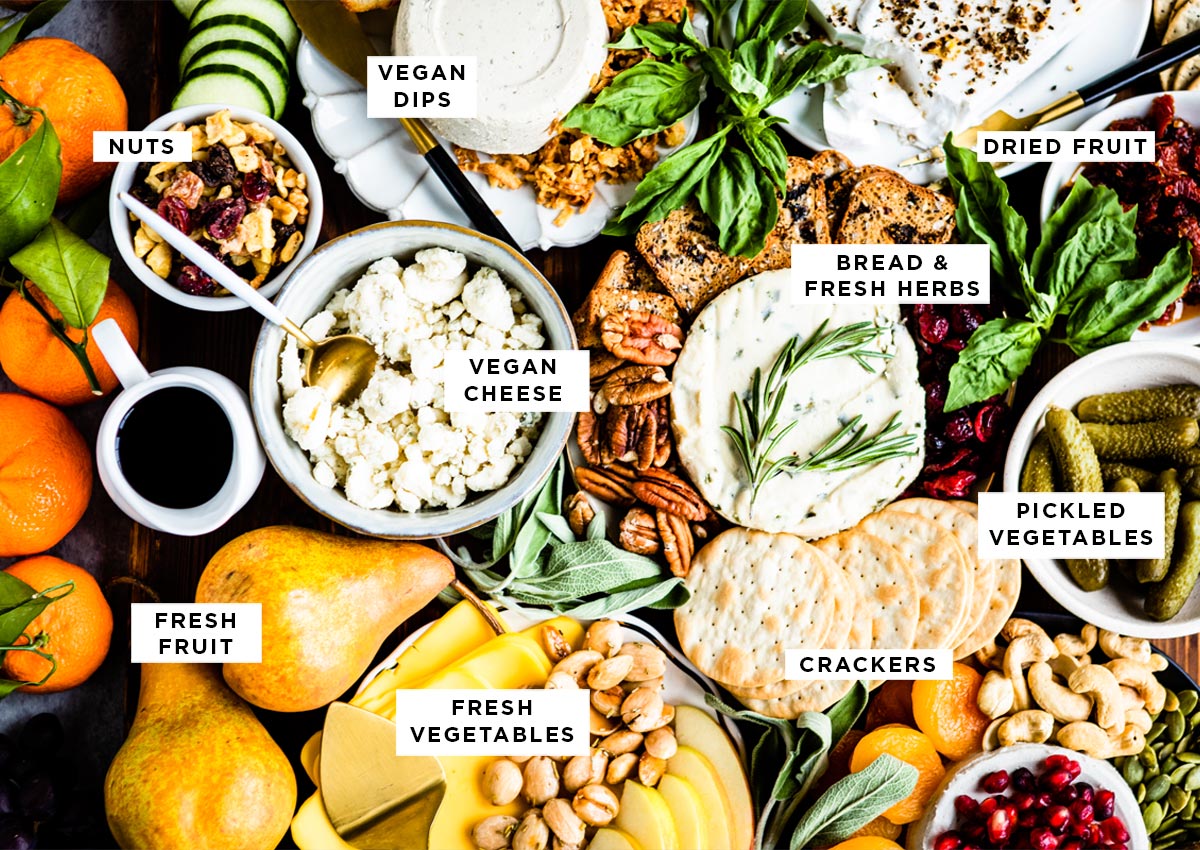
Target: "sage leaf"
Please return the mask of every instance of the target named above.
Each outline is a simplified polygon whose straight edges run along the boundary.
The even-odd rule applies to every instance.
[[[772,794],[774,799],[782,801],[803,793],[824,773],[827,765],[827,754],[832,744],[832,726],[828,717],[821,712],[801,712],[795,721],[799,742],[781,767]]]
[[[849,692],[825,712],[831,722],[831,748],[841,741],[849,730],[853,728],[865,711],[867,707],[869,696],[867,688],[863,682],[855,682]]]
[[[1042,331],[1037,325],[1027,321],[1006,317],[992,320],[977,328],[949,371],[949,388],[943,410],[949,412],[1006,391],[1028,366],[1041,343]]]
[[[561,478],[556,468],[545,480],[529,510],[529,517],[524,519],[522,526],[516,535],[509,556],[509,573],[517,578],[527,578],[541,573],[541,563],[540,556],[550,537],[550,527],[537,519],[539,514],[556,512],[562,503],[561,494]]]
[[[53,17],[67,5],[70,0],[42,0],[23,17],[15,18],[0,31],[0,56],[6,53],[16,41],[24,39],[28,34],[40,28],[49,22]]]
[[[0,260],[7,259],[37,236],[51,219],[61,180],[62,171],[60,142],[51,124],[42,117],[35,131],[6,159],[0,163]],[[0,103],[0,109],[10,109],[7,105]]]
[[[574,542],[576,539],[567,518],[557,513],[540,512],[535,515],[539,522],[548,529],[553,538],[563,543]]]
[[[540,586],[551,590],[568,589],[576,599],[625,587],[635,582],[658,579],[662,572],[658,563],[646,557],[625,551],[606,540],[591,540],[556,545],[552,548],[548,563],[539,582]]]
[[[603,540],[606,536],[606,521],[603,512],[597,512],[589,523],[585,535],[587,540]]]
[[[563,126],[586,133],[611,146],[621,146],[639,138],[659,132],[675,124],[699,105],[705,76],[701,70],[692,68],[682,62],[662,62],[654,60],[644,60],[616,77],[613,82],[599,93],[593,102],[576,104],[563,119]]]
[[[655,603],[665,598],[678,588],[682,588],[682,579],[675,577],[642,587],[608,594],[596,599],[576,606],[563,609],[558,613],[579,619],[593,619],[610,616],[645,607],[658,607]],[[685,597],[672,607],[683,604],[690,595],[684,588]]]
[[[916,768],[888,754],[882,754],[861,771],[848,775],[832,785],[809,809],[800,819],[790,841],[790,850],[801,850],[813,846],[825,846],[839,843],[891,807],[911,794],[916,785],[918,772]]]
[[[48,224],[33,241],[9,257],[10,264],[38,287],[62,314],[65,322],[71,327],[82,329],[90,325],[98,313],[107,289],[110,262],[108,258],[52,217]]]

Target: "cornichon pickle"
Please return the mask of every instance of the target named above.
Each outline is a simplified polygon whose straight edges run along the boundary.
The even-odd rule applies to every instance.
[[[1177,416],[1195,418],[1200,417],[1200,387],[1184,384],[1097,395],[1082,399],[1077,408],[1078,418],[1084,422],[1120,423],[1136,423]]]
[[[1200,466],[1192,466],[1182,470],[1179,476],[1179,482],[1185,496],[1190,499],[1200,499]]]
[[[1189,501],[1180,508],[1178,522],[1178,538],[1175,545],[1172,566],[1163,580],[1151,587],[1145,601],[1145,611],[1151,618],[1161,621],[1170,619],[1180,611],[1192,592],[1200,572],[1200,501]]]
[[[1164,495],[1165,509],[1164,554],[1163,558],[1138,559],[1136,563],[1137,580],[1142,583],[1162,581],[1170,568],[1176,528],[1182,496],[1176,470],[1168,469],[1157,477],[1157,487]]]
[[[1103,480],[1105,484],[1110,486],[1120,479],[1129,479],[1135,482],[1140,489],[1144,489],[1152,485],[1156,477],[1153,471],[1128,464],[1116,462],[1101,462],[1100,467]]]
[[[1141,489],[1135,480],[1129,478],[1121,478],[1114,482],[1109,492],[1126,493],[1139,493]]]
[[[1090,440],[1097,456],[1107,460],[1132,461],[1169,456],[1173,453],[1194,446],[1200,435],[1200,427],[1195,419],[1184,417],[1174,417],[1157,421],[1132,424],[1118,424],[1084,423],[1082,427]]]
[[[1050,407],[1046,414],[1044,431],[1047,435],[1064,489],[1069,492],[1103,492],[1103,481],[1096,453],[1088,435],[1079,421],[1071,412],[1060,408]],[[1066,565],[1073,578],[1085,591],[1097,590],[1106,586],[1108,579],[1108,562],[1104,559],[1068,559]]]
[[[1020,488],[1022,492],[1052,492],[1056,490],[1053,452],[1046,434],[1044,430],[1035,438],[1027,456],[1020,481]]]

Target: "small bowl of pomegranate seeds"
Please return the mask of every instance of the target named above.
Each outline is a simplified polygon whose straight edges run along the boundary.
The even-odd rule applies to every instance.
[[[125,210],[117,194],[126,190],[190,237],[268,298],[277,293],[293,268],[313,250],[319,237],[323,211],[322,195],[314,164],[293,134],[267,116],[248,110],[217,105],[201,105],[170,111],[146,127],[150,131],[188,131],[192,138],[192,162],[122,162],[115,171],[110,194],[110,225],[119,253],[136,276],[157,293],[174,302],[203,311],[231,311],[247,306],[163,241],[157,234]]]
[[[907,850],[1144,850],[1151,845],[1135,797],[1112,764],[1062,748],[1038,744],[1019,744],[977,756],[962,762],[948,772],[924,817],[910,828]]]

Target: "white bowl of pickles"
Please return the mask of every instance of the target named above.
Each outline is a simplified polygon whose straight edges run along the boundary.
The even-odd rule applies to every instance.
[[[1103,565],[1076,566],[1074,575],[1062,559],[1026,558],[1026,565],[1050,596],[1074,614],[1107,630],[1149,638],[1179,637],[1200,632],[1200,591],[1195,590],[1200,554],[1198,542],[1200,507],[1200,350],[1184,344],[1139,342],[1114,345],[1080,359],[1056,375],[1032,400],[1013,433],[1006,459],[1003,482],[1005,492],[1064,490],[1063,462],[1077,470],[1077,456],[1066,456],[1066,445],[1096,453],[1104,491],[1161,491],[1167,494],[1167,512],[1179,521],[1166,523],[1172,558],[1107,562],[1107,576]],[[1054,413],[1050,427],[1056,434],[1067,433],[1066,439],[1041,439],[1051,407],[1073,414]]]

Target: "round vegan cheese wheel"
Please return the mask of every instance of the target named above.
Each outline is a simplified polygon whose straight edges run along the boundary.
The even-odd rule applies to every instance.
[[[609,33],[599,0],[510,0],[482,3],[477,0],[408,0],[400,5],[393,37],[393,52],[399,56],[475,56],[478,61],[478,110],[476,118],[426,118],[426,122],[438,135],[462,147],[491,154],[504,153],[527,154],[536,151],[553,136],[553,123],[587,95],[606,58]]]

